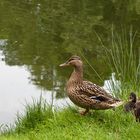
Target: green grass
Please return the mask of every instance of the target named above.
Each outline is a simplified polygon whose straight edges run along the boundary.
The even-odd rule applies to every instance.
[[[33,98],[33,103],[31,104],[27,104],[25,107],[25,115],[20,115],[22,114],[17,115],[17,119],[15,123],[16,126],[15,131],[15,132],[20,133],[25,133],[30,130],[34,130],[38,124],[43,124],[46,120],[46,119],[51,117],[55,114],[53,114],[51,106],[47,105],[46,100],[43,99],[41,95],[39,100],[34,100]]]
[[[0,139],[5,140],[46,140],[63,139],[70,140],[75,139],[79,140],[79,139],[83,140],[87,139],[102,140],[113,140],[111,139],[118,140],[138,140],[140,136],[139,130],[140,124],[135,122],[135,120],[132,114],[125,114],[122,107],[118,108],[114,111],[113,110],[99,111],[91,111],[91,113],[86,115],[87,116],[81,116],[78,112],[76,108],[70,108],[70,107],[59,111],[55,111],[54,114],[50,108],[51,107],[45,107],[45,111],[43,106],[34,102],[34,105],[28,106],[28,108],[25,116],[20,117],[20,120],[18,117],[18,123],[16,123],[16,129],[11,130],[11,132],[9,129],[9,133],[3,133],[0,137]],[[41,115],[36,115],[36,109],[37,111],[39,107],[42,113],[38,113]],[[27,118],[27,112],[30,117]],[[40,107],[37,106],[39,105]]]

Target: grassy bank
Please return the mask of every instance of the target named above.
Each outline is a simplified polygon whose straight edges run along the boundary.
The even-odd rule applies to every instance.
[[[77,139],[77,140],[81,139],[86,140],[84,139],[105,140],[113,140],[111,139],[118,140],[130,140],[128,139],[134,140],[138,140],[140,136],[139,130],[140,126],[140,124],[135,122],[135,121],[134,117],[130,114],[125,114],[122,107],[118,108],[114,111],[113,110],[99,111],[91,111],[91,113],[85,116],[80,116],[76,108],[68,108],[60,111],[56,111],[52,112],[50,108],[47,107],[44,111],[44,107],[43,107],[39,109],[38,106],[28,106],[27,110],[26,115],[17,120],[16,127],[16,129],[12,130],[13,129],[9,130],[9,133],[2,134],[0,137],[1,140],[39,140],[68,139],[68,140]],[[37,111],[38,109],[39,113],[37,114],[36,110]],[[27,115],[28,113],[28,117],[27,119]]]

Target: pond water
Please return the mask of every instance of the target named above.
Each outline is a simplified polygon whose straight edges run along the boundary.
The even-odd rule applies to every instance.
[[[0,58],[0,87],[1,91],[0,96],[0,123],[13,123],[17,111],[23,112],[24,108],[24,104],[32,102],[32,98],[38,99],[42,93],[44,99],[47,99],[48,103],[52,103],[56,106],[65,106],[69,103],[71,103],[67,97],[64,89],[66,81],[68,78],[72,69],[63,69],[58,66],[73,54],[80,55],[84,62],[84,78],[102,86],[105,84],[111,75],[112,71],[105,62],[106,58],[102,45],[103,42],[106,46],[111,47],[111,38],[110,40],[112,26],[115,33],[121,34],[122,30],[129,33],[130,29],[134,32],[137,32],[134,45],[135,45],[136,50],[140,43],[140,34],[139,36],[140,28],[139,24],[140,22],[140,4],[139,0],[130,1],[114,0],[110,0],[106,1],[102,0],[90,0],[86,1],[80,0],[72,0],[68,1],[62,0],[45,0],[41,1],[27,0],[1,0],[0,3]],[[99,38],[99,35],[102,40],[102,44]]]
[[[25,105],[33,102],[33,98],[34,100],[38,100],[42,94],[43,99],[47,99],[47,103],[52,105],[55,107],[60,107],[58,108],[65,107],[72,102],[67,98],[63,99],[57,99],[57,101],[55,97],[57,93],[50,90],[44,90],[40,88],[37,87],[29,82],[30,73],[29,75],[29,73],[23,65],[22,67],[16,66],[11,66],[5,65],[5,62],[0,60],[0,71],[1,69],[0,76],[1,78],[0,83],[1,87],[0,100],[0,124],[13,124],[16,118],[17,113],[24,114],[25,106]],[[2,55],[0,51],[0,59],[2,59]]]

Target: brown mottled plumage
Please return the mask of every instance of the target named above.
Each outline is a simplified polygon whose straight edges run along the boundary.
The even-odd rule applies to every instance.
[[[113,97],[104,90],[104,89],[97,85],[92,83],[92,82],[87,81],[83,81],[83,64],[79,56],[72,56],[70,59],[63,64],[59,65],[62,67],[65,66],[73,66],[74,68],[74,70],[71,75],[67,83],[66,87],[67,93],[72,102],[78,106],[79,106],[86,109],[85,111],[80,114],[84,114],[82,115],[86,114],[89,110],[90,109],[100,109],[102,110],[107,109],[114,108],[122,104],[123,103],[119,100]]]

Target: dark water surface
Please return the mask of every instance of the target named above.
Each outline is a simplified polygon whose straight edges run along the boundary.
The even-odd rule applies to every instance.
[[[0,55],[0,90],[1,88],[0,97],[0,123],[8,123],[13,122],[13,119],[17,111],[23,111],[25,101],[27,102],[31,102],[33,98],[39,98],[41,92],[50,104],[53,98],[56,106],[66,105],[66,102],[70,102],[67,98],[63,100],[66,95],[64,89],[65,82],[67,80],[72,69],[65,69],[59,68],[59,64],[63,63],[67,58],[74,54],[81,56],[84,62],[84,73],[85,79],[88,79],[104,87],[104,81],[108,79],[111,75],[111,70],[105,62],[105,53],[98,38],[98,34],[102,39],[103,43],[107,46],[110,46],[111,30],[113,26],[114,31],[121,34],[122,30],[128,33],[132,28],[133,32],[137,32],[135,40],[135,48],[140,44],[140,0],[106,0],[108,1],[102,0],[71,0],[67,1],[63,0],[44,0],[40,1],[28,0],[0,0],[0,46],[1,50]],[[97,73],[90,67],[86,60],[93,66]],[[101,78],[96,74],[98,73]]]

